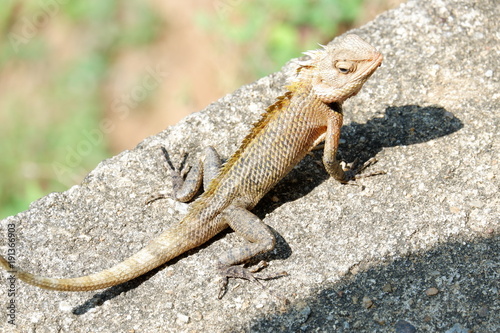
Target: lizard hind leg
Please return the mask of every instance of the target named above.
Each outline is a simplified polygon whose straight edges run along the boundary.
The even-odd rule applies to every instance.
[[[286,276],[287,272],[264,276],[253,274],[268,264],[262,261],[253,269],[246,268],[240,265],[257,255],[272,250],[275,246],[276,241],[275,237],[267,225],[262,222],[258,217],[245,208],[230,206],[223,213],[228,225],[239,235],[249,242],[244,246],[232,249],[219,258],[218,266],[218,270],[221,277],[218,298],[222,298],[226,291],[229,278],[240,278],[255,282],[264,287],[258,280],[266,280]]]

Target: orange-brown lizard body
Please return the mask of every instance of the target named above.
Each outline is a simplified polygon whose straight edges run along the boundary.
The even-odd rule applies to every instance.
[[[0,256],[0,266],[14,273],[19,279],[39,287],[54,290],[79,291],[100,289],[125,282],[141,275],[193,248],[201,245],[229,226],[248,241],[244,246],[232,249],[219,259],[219,267],[224,277],[236,277],[254,279],[252,273],[239,265],[258,254],[274,249],[275,237],[266,225],[250,211],[269,190],[295,166],[299,161],[321,141],[325,141],[323,160],[326,169],[331,176],[342,182],[352,179],[352,173],[345,173],[336,157],[343,117],[341,104],[359,91],[364,83],[382,63],[382,56],[377,50],[356,35],[345,35],[319,50],[306,52],[308,60],[300,61],[296,79],[287,87],[287,92],[270,106],[243,141],[240,147],[221,168],[219,172],[210,175],[211,180],[205,192],[192,203],[186,216],[178,223],[164,232],[136,254],[108,269],[87,276],[72,278],[49,278],[36,275],[13,268],[4,258]]]

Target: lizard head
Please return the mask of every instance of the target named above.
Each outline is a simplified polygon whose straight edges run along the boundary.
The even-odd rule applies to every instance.
[[[299,74],[298,81],[310,80],[314,92],[324,103],[341,102],[358,93],[364,83],[382,63],[383,56],[372,46],[356,35],[351,34],[336,38],[333,42],[325,46],[321,49],[305,52],[311,59],[300,61]]]

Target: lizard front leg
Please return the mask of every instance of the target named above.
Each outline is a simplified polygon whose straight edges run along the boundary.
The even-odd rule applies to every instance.
[[[222,298],[227,288],[228,278],[240,278],[252,281],[257,282],[257,279],[269,279],[287,275],[283,272],[272,276],[260,277],[253,274],[256,270],[250,270],[238,265],[247,261],[253,257],[259,254],[270,251],[275,247],[276,241],[275,237],[267,225],[262,222],[258,217],[245,208],[234,206],[229,206],[222,214],[226,222],[236,233],[244,238],[248,243],[244,246],[232,249],[219,258],[218,263],[218,269],[221,276],[221,283],[218,298]]]
[[[206,189],[211,180],[216,177],[222,164],[221,159],[215,148],[208,146],[205,150],[203,164],[201,161],[187,172],[185,179],[181,170],[175,168],[169,162],[168,166],[170,167],[173,186],[173,194],[176,200],[183,202],[187,202],[191,200],[201,187],[202,181],[204,189]],[[166,150],[162,148],[165,154]]]
[[[331,176],[342,183],[346,183],[352,179],[352,175],[348,174],[343,170],[339,160],[337,158],[337,154],[340,137],[340,130],[342,126],[343,120],[343,116],[341,112],[332,112],[329,116],[327,120],[327,129],[325,139],[324,151],[323,156],[323,163],[326,170]]]
[[[172,163],[165,148],[161,147],[164,156],[166,161],[165,164],[170,171],[170,175],[172,180],[172,195],[177,201],[184,202],[190,201],[199,190],[203,182],[203,188],[206,188],[211,180],[216,177],[222,164],[221,159],[215,148],[210,146],[206,148],[204,153],[205,157],[203,163],[200,161],[186,172],[184,171],[183,162],[179,168],[176,168]],[[167,194],[164,192],[160,192],[153,195],[146,201],[146,204],[159,199],[165,198]]]
[[[360,178],[384,174],[384,171],[378,171],[365,175],[359,175],[364,169],[376,162],[375,158],[370,159],[360,166],[356,166],[357,160],[354,162],[349,170],[345,171],[336,156],[337,154],[340,137],[340,130],[342,126],[343,116],[340,109],[340,112],[335,112],[330,115],[327,121],[327,129],[325,137],[325,141],[323,157],[323,163],[327,172],[334,178],[340,182],[345,184],[352,180]]]

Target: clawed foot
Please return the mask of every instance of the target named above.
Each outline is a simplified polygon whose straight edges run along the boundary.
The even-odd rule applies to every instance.
[[[146,205],[147,205],[157,200],[162,199],[169,197],[169,195],[164,191],[160,191],[156,193],[151,195],[146,199],[145,204]]]
[[[221,299],[227,291],[227,287],[229,278],[238,278],[247,280],[258,283],[263,289],[267,290],[266,287],[258,280],[267,280],[279,278],[289,274],[286,272],[282,272],[270,275],[266,275],[254,274],[268,265],[266,261],[262,261],[258,263],[258,264],[251,268],[246,268],[242,266],[237,265],[227,266],[222,266],[218,268],[221,277],[219,285],[219,289],[218,298]],[[282,298],[274,295],[276,297],[282,302]],[[271,294],[273,293],[269,291]]]
[[[150,196],[146,201],[146,205],[154,201],[168,197],[172,197],[177,200],[183,202],[189,202],[197,192],[200,187],[203,175],[199,164],[192,168],[186,165],[187,153],[183,155],[182,162],[178,168],[174,166],[169,157],[167,150],[163,146],[161,149],[165,158],[165,166],[169,171],[172,184],[172,194],[161,191]]]
[[[351,181],[363,178],[380,175],[386,174],[386,171],[376,171],[371,173],[365,174],[361,174],[364,170],[373,165],[378,161],[375,157],[371,158],[361,165],[359,165],[359,160],[357,157],[350,165],[345,173],[345,179],[344,183],[348,183]]]

